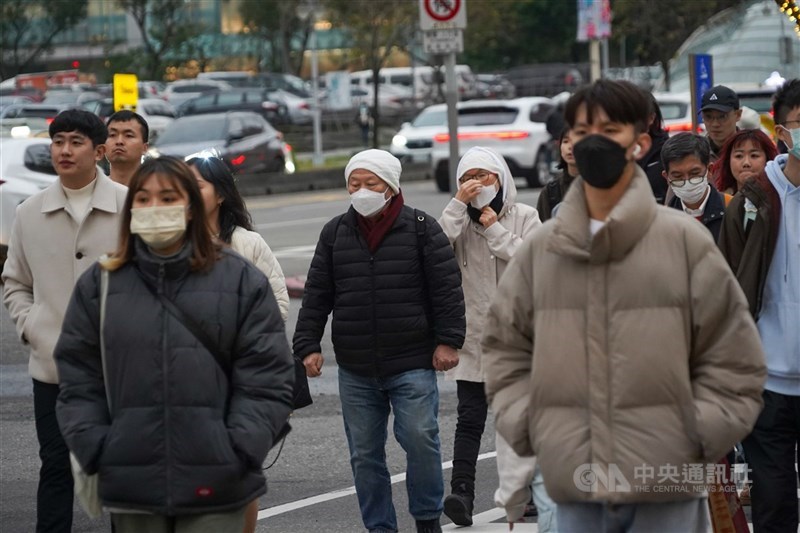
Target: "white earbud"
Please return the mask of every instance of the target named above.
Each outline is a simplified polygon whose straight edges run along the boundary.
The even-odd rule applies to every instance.
[[[637,143],[633,152],[633,156],[637,158],[641,151],[641,146],[638,144]]]

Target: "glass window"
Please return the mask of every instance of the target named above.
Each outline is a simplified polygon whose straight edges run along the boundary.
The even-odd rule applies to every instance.
[[[53,167],[50,152],[50,146],[47,144],[35,144],[37,145],[32,145],[27,148],[24,155],[24,163],[25,167],[33,171],[45,173],[53,175],[57,174]]]
[[[411,75],[399,74],[391,76],[391,83],[394,84],[401,85],[409,87],[412,85],[412,79]]]
[[[228,92],[224,93],[220,93],[217,95],[217,106],[227,106],[241,104],[244,98],[242,93],[234,92]]]
[[[495,106],[490,107],[468,108],[458,110],[459,118],[459,126],[503,125],[512,123],[516,120],[519,110],[515,108]]]
[[[661,111],[662,117],[665,120],[670,120],[681,119],[686,116],[688,105],[684,103],[676,102],[659,102],[659,107]]]
[[[446,108],[441,110],[429,111],[424,111],[411,123],[415,127],[441,126],[446,124],[447,115]]]
[[[552,110],[553,106],[545,103],[541,103],[532,106],[530,110],[529,119],[532,122],[544,123]]]
[[[256,135],[262,133],[264,129],[262,122],[257,115],[251,115],[247,114],[242,116],[242,120],[244,129],[244,135],[247,136]]]
[[[178,119],[170,124],[156,142],[156,146],[162,146],[168,144],[220,140],[225,138],[226,116],[205,116],[195,116]]]

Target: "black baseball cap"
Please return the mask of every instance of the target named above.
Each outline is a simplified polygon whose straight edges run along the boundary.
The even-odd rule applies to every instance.
[[[711,110],[715,110],[726,113],[740,108],[740,102],[737,93],[731,89],[722,85],[718,85],[710,89],[703,94],[701,104],[701,111]]]

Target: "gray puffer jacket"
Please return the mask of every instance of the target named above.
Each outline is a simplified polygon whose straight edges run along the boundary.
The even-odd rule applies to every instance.
[[[226,250],[208,273],[189,271],[189,245],[176,256],[164,259],[153,256],[137,237],[135,258],[110,274],[104,330],[107,385],[104,381],[99,340],[100,264],[95,264],[79,279],[69,305],[55,354],[61,381],[56,413],[66,442],[87,473],[99,473],[99,493],[105,507],[141,510],[169,516],[239,509],[267,491],[261,465],[290,412],[293,381],[292,360],[280,312],[263,274],[239,255]],[[229,354],[230,380],[214,358],[180,321],[165,310],[149,287],[160,290],[216,341],[223,354]],[[106,390],[110,393],[112,416],[107,407]]]

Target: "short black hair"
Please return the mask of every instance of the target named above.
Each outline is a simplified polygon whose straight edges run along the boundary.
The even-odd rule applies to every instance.
[[[785,82],[782,87],[777,90],[773,97],[773,113],[776,124],[783,124],[789,112],[793,109],[800,106],[800,78],[790,80]]]
[[[106,124],[109,128],[112,122],[125,122],[133,120],[137,121],[141,127],[143,141],[147,143],[149,139],[149,127],[145,119],[141,115],[129,110],[121,110],[112,114],[107,120]]]
[[[706,137],[689,132],[681,132],[669,138],[662,147],[661,152],[661,162],[665,172],[669,172],[669,163],[681,160],[690,156],[696,156],[704,166],[708,166],[710,159],[710,146]]]
[[[600,79],[591,84],[581,87],[568,100],[565,109],[565,118],[570,128],[574,127],[577,110],[582,104],[586,104],[587,117],[591,125],[597,108],[602,108],[612,121],[624,124],[633,124],[638,134],[647,131],[651,107],[647,92],[632,83],[622,80],[612,80]]]
[[[51,139],[58,133],[76,131],[88,137],[91,141],[94,147],[105,144],[108,136],[107,127],[98,116],[88,111],[76,109],[68,109],[56,115],[49,127],[49,135]]]

